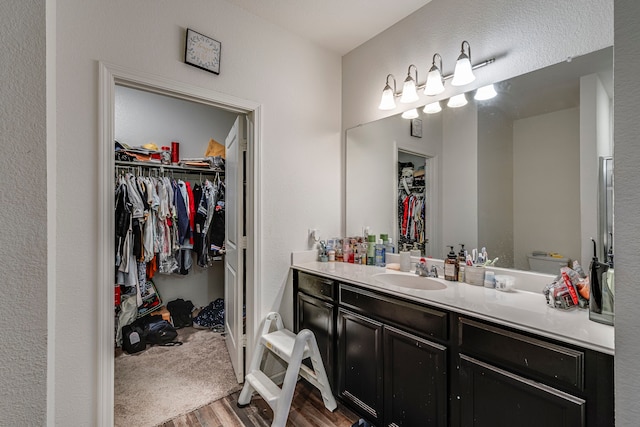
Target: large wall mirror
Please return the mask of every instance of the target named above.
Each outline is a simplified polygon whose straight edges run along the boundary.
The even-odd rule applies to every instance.
[[[346,235],[359,235],[366,226],[373,234],[387,233],[398,241],[399,156],[407,152],[426,158],[425,181],[425,230],[428,243],[424,247],[425,255],[443,259],[449,245],[465,244],[466,249],[486,247],[491,258],[499,257],[498,267],[529,270],[527,255],[535,251],[553,252],[588,265],[593,251],[590,238],[596,239],[600,258],[604,258],[613,234],[611,222],[602,219],[611,217],[612,187],[602,186],[602,162],[613,155],[613,48],[607,48],[495,84],[497,96],[489,100],[474,101],[474,90],[466,94],[468,104],[459,108],[448,108],[446,100],[440,101],[442,112],[427,115],[419,108],[420,136],[413,132],[411,121],[396,115],[346,130],[345,215]]]

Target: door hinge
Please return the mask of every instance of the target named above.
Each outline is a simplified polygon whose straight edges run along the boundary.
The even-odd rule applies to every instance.
[[[246,334],[243,334],[241,338],[241,346],[245,348],[247,347],[247,338]]]
[[[240,240],[240,249],[247,249],[247,238],[246,236],[242,236]]]
[[[247,139],[242,139],[240,142],[239,147],[241,151],[247,151],[248,146],[247,143]]]

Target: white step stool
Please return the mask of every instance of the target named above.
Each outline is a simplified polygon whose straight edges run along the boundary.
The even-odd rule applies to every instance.
[[[245,378],[245,383],[238,399],[238,406],[243,407],[249,404],[254,391],[261,395],[274,412],[272,427],[284,427],[288,417],[298,375],[304,378],[320,390],[326,408],[331,411],[335,410],[337,405],[331,391],[322,360],[314,335],[309,329],[304,329],[296,335],[284,328],[280,315],[274,311],[267,315],[264,323],[262,333],[258,341],[248,373]],[[260,370],[265,348],[275,354],[288,364],[282,388],[278,387],[271,379]],[[301,363],[307,356],[311,358],[313,369]],[[274,321],[276,330],[269,333]]]

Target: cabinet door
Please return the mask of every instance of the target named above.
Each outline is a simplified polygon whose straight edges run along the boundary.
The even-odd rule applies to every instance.
[[[338,315],[338,340],[339,346],[338,357],[340,397],[353,404],[372,423],[379,425],[381,420],[381,414],[383,407],[383,391],[382,324],[339,308]]]
[[[460,355],[461,407],[461,424],[465,426],[484,427],[516,426],[523,427],[555,426],[576,427],[585,426],[585,401],[581,399],[540,383],[521,377],[464,355]]]
[[[334,384],[334,335],[335,327],[334,304],[329,303],[309,296],[305,294],[299,293],[297,299],[297,308],[298,314],[297,318],[296,333],[303,329],[307,329],[314,333],[327,375],[333,391],[335,391]],[[304,363],[311,367],[311,363],[309,359],[305,359]]]
[[[384,345],[384,426],[447,426],[447,390],[446,351],[445,347],[425,340],[397,329],[385,326],[383,335]]]

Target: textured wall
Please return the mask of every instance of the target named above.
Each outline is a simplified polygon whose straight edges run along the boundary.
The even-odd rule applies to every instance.
[[[615,0],[615,7],[614,98],[614,163],[615,179],[614,226],[615,232],[616,310],[616,359],[615,370],[616,392],[616,426],[637,426],[640,418],[640,407],[637,400],[640,395],[640,372],[638,368],[638,355],[640,351],[640,333],[638,313],[638,306],[640,302],[640,265],[637,260],[640,249],[640,199],[638,190],[640,186],[640,175],[638,167],[640,163],[640,122],[637,117],[640,106],[640,87],[638,83],[638,71],[640,67],[640,33],[637,28],[640,17],[640,3],[635,0]]]
[[[0,158],[0,177],[2,184],[0,195],[0,273],[2,289],[0,304],[2,323],[0,353],[0,424],[9,426],[28,425],[44,425],[46,413],[47,335],[47,207],[46,157],[45,2],[36,0],[17,2],[0,2],[0,25],[3,41],[0,46],[0,136],[2,151]]]
[[[263,312],[279,308],[288,276],[291,250],[308,250],[307,229],[312,226],[320,229],[325,236],[339,233],[340,137],[340,57],[264,21],[222,0],[194,0],[187,2],[128,1],[118,0],[108,2],[71,0],[57,3],[57,211],[58,225],[56,375],[56,422],[60,425],[94,425],[97,403],[97,288],[111,284],[96,283],[98,262],[98,152],[98,60],[262,103],[263,107],[262,144],[262,217],[262,269],[255,274],[262,285],[261,308]],[[221,69],[219,77],[183,63],[185,32],[187,26],[222,42]],[[291,312],[290,300],[282,305]]]

